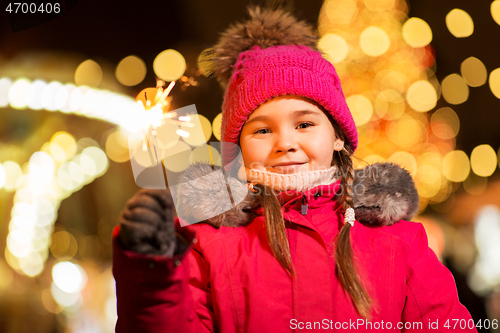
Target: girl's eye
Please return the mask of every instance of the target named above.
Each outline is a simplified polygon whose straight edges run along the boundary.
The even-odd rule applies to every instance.
[[[265,131],[269,129],[259,129],[261,130],[257,130],[254,134],[266,134],[261,131]]]
[[[307,125],[309,126],[306,127],[302,127],[305,128],[312,126],[315,126],[311,123],[302,123],[298,126]]]

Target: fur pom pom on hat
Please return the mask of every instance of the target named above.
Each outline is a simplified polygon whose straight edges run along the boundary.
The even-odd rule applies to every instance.
[[[214,71],[220,82],[226,87],[222,109],[221,141],[235,144],[222,146],[222,163],[225,167],[237,157],[238,153],[235,145],[239,143],[239,137],[243,126],[251,113],[262,104],[277,96],[294,95],[308,98],[320,104],[333,118],[342,130],[353,151],[357,148],[358,138],[355,123],[349,110],[341,87],[339,78],[332,64],[323,57],[316,47],[317,38],[308,24],[298,20],[282,9],[272,10],[255,7],[249,9],[250,19],[246,22],[233,25],[221,35],[219,42],[214,46]]]

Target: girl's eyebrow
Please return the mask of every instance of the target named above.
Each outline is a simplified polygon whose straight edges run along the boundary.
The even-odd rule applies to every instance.
[[[301,116],[310,114],[315,115],[320,115],[320,113],[316,111],[308,110],[297,110],[299,111],[294,111],[293,114],[294,117],[297,118]],[[258,116],[254,117],[246,122],[247,125],[254,121],[264,121],[269,120],[272,118],[266,115],[260,115],[262,116]]]

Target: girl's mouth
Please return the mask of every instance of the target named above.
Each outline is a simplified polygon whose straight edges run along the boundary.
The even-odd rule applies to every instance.
[[[271,167],[272,169],[279,173],[294,173],[299,172],[299,171],[303,166],[306,163],[302,163],[298,164],[291,164],[287,165],[275,166]]]

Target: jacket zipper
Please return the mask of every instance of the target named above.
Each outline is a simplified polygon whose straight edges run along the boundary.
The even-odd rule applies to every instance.
[[[304,192],[300,192],[303,194],[302,201],[301,211],[302,215],[307,215],[308,205]]]

